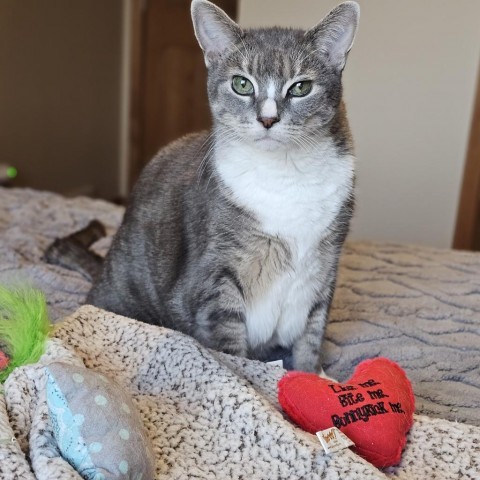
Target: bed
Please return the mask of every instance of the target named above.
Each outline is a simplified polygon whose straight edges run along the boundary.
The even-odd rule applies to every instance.
[[[0,283],[28,282],[46,293],[51,318],[58,326],[40,364],[18,369],[10,376],[0,397],[0,477],[6,479],[80,479],[80,475],[41,439],[46,430],[35,420],[40,404],[39,386],[42,381],[41,365],[53,358],[71,359],[118,380],[131,394],[154,446],[156,478],[163,479],[306,479],[321,478],[480,479],[480,254],[398,244],[351,242],[345,246],[340,265],[337,287],[324,343],[324,365],[327,375],[345,381],[360,361],[383,355],[401,364],[412,382],[416,400],[415,418],[400,465],[380,471],[348,449],[333,455],[324,454],[316,437],[297,428],[283,414],[277,400],[277,381],[286,373],[282,368],[210,351],[180,333],[140,323],[83,304],[90,282],[82,274],[42,262],[43,252],[53,240],[79,230],[95,217],[107,226],[108,235],[94,246],[95,252],[104,255],[123,214],[123,208],[107,202],[85,198],[67,199],[55,194],[24,189],[0,188]]]

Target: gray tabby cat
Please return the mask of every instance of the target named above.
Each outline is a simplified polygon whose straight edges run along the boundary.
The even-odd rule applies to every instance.
[[[308,31],[278,28],[243,30],[220,9],[206,0],[192,0],[192,15],[196,36],[203,51],[208,69],[208,91],[214,125],[211,132],[186,136],[163,149],[144,170],[134,190],[123,221],[87,301],[105,309],[150,323],[163,325],[189,334],[208,347],[232,354],[261,360],[272,359],[279,353],[293,358],[293,368],[308,371],[319,371],[321,343],[334,290],[338,259],[348,228],[353,206],[354,162],[351,139],[342,98],[341,75],[359,23],[359,7],[354,1],[341,4],[316,26]]]

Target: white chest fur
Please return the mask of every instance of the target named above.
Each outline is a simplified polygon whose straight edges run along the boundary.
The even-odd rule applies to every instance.
[[[288,243],[292,256],[291,268],[273,281],[269,289],[258,296],[254,296],[247,308],[247,328],[250,346],[254,346],[267,342],[275,336],[280,345],[289,346],[303,332],[308,314],[319,286],[316,280],[321,264],[314,251],[318,243],[325,234],[351,190],[353,181],[353,156],[338,157],[330,144],[325,144],[309,154],[304,153],[259,151],[245,146],[221,147],[216,150],[216,168],[222,180],[232,193],[236,203],[252,212],[259,221],[263,231]]]

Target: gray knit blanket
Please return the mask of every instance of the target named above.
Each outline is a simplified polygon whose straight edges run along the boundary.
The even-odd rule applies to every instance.
[[[480,254],[389,244],[351,243],[345,247],[324,346],[324,366],[328,375],[346,381],[361,360],[383,355],[401,364],[412,382],[416,398],[416,415],[400,465],[381,472],[348,449],[331,455],[325,455],[316,437],[296,428],[282,413],[277,401],[277,381],[286,373],[281,368],[209,351],[180,333],[136,322],[88,306],[80,307],[90,286],[80,274],[41,262],[42,253],[53,240],[83,227],[94,217],[104,223],[112,235],[123,216],[123,209],[108,203],[84,198],[66,199],[50,193],[0,188],[0,283],[27,281],[45,292],[52,318],[59,326],[40,363],[17,369],[9,378],[0,397],[0,479],[58,479],[80,478],[66,461],[45,448],[44,436],[48,434],[48,422],[42,413],[45,407],[40,392],[44,386],[43,366],[53,359],[81,363],[118,381],[131,393],[151,437],[155,454],[157,478],[188,479],[339,479],[399,478],[404,479],[480,479]],[[94,246],[99,254],[106,254],[111,236]]]

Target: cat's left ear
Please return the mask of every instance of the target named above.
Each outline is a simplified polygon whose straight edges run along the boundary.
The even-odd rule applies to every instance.
[[[341,71],[345,66],[347,55],[352,46],[358,26],[360,14],[360,8],[357,2],[351,1],[347,1],[337,6],[318,24],[305,33],[306,40],[314,43],[320,55],[337,70]]]
[[[213,59],[232,49],[239,40],[243,34],[241,28],[232,20],[228,16],[224,11],[212,3],[206,0],[193,0],[191,6],[191,11],[195,34],[198,41],[204,53],[205,61],[208,68]]]

